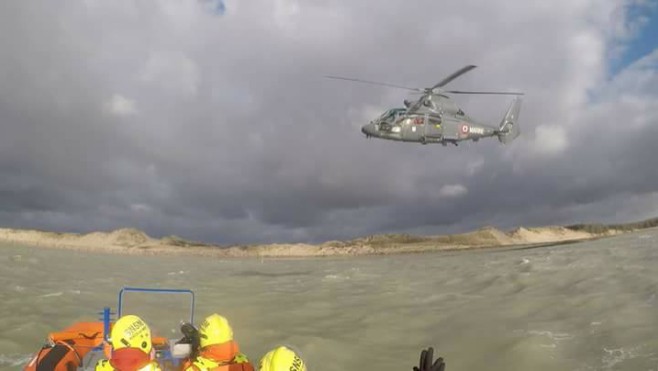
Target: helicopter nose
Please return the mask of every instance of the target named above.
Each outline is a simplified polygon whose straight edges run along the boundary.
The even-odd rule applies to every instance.
[[[375,125],[374,123],[368,123],[370,124],[364,125],[361,129],[362,133],[369,137],[374,135],[376,130]]]

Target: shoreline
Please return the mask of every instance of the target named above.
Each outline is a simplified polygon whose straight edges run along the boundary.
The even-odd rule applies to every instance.
[[[172,236],[159,239],[155,239],[136,229],[126,228],[108,232],[93,232],[85,234],[63,233],[33,230],[0,228],[0,242],[32,248],[60,249],[84,252],[148,256],[157,255],[205,257],[221,259],[278,258],[302,259],[307,258],[357,257],[362,256],[393,255],[416,253],[427,253],[510,249],[508,250],[530,249],[596,240],[638,230],[642,228],[624,230],[616,229],[607,229],[598,233],[575,230],[560,226],[531,228],[519,228],[505,233],[490,226],[462,234],[431,236],[414,236],[401,234],[376,235],[345,241],[331,241],[318,244],[287,243],[224,246],[188,241]]]

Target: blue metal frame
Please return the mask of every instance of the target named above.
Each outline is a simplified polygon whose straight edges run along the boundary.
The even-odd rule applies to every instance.
[[[104,307],[102,314],[103,315],[102,320],[103,318],[103,332],[104,340],[108,342],[110,331],[111,313],[109,307]]]
[[[119,292],[117,312],[117,318],[120,318],[122,315],[122,310],[123,296],[124,292],[145,292],[149,293],[182,294],[191,294],[191,302],[190,323],[194,323],[195,301],[195,296],[193,291],[188,289],[164,289],[150,288],[128,287],[123,287]]]
[[[120,318],[122,314],[123,294],[125,292],[165,293],[166,294],[190,294],[191,298],[191,304],[190,323],[194,323],[195,299],[195,295],[193,291],[188,289],[161,289],[149,288],[127,287],[123,287],[119,293],[117,313],[113,313],[110,307],[104,307],[102,311],[97,313],[100,317],[103,324],[103,338],[105,342],[109,342],[110,330],[110,326],[113,321],[113,315],[116,315],[116,319]],[[178,367],[182,364],[183,360],[175,358],[172,355],[170,349],[162,349],[158,351],[158,362],[166,361],[170,362],[174,367]],[[104,352],[104,345],[102,344],[93,348],[89,354],[98,354],[98,352]]]

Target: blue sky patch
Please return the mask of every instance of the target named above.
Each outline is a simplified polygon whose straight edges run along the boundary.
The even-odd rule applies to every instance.
[[[200,0],[200,2],[205,3],[213,14],[220,15],[224,15],[226,10],[225,0]]]
[[[610,73],[614,76],[624,68],[641,58],[649,54],[658,47],[658,3],[655,2],[650,5],[641,5],[631,6],[628,11],[628,17],[631,23],[644,17],[648,19],[641,27],[636,35],[625,43],[625,48],[623,53],[618,57],[611,61],[610,66]]]

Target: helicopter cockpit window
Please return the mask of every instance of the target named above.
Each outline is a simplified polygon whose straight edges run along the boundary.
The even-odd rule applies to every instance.
[[[405,111],[405,109],[397,108],[393,109],[391,109],[387,111],[383,114],[381,115],[380,119],[385,120],[387,121],[392,119],[401,114]]]
[[[390,112],[391,110],[388,110],[384,112],[379,118],[381,120],[385,120],[388,116],[389,118]]]

